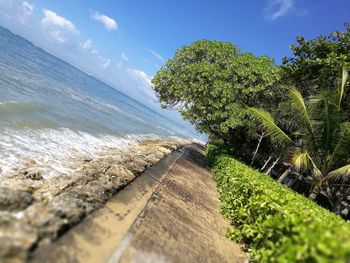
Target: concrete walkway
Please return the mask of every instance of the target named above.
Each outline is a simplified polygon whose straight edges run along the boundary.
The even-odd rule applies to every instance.
[[[63,236],[54,244],[43,246],[33,254],[31,261],[36,262],[168,262],[248,262],[247,257],[239,245],[229,240],[225,236],[226,230],[229,224],[219,213],[219,201],[216,187],[206,166],[202,148],[198,145],[192,145],[175,152],[150,169],[121,191],[103,208],[87,217],[83,222]]]

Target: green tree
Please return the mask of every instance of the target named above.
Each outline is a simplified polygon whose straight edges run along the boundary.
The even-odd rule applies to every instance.
[[[247,132],[251,126],[256,125],[240,105],[269,105],[274,93],[273,86],[279,79],[279,69],[271,58],[265,57],[257,57],[249,53],[242,53],[240,49],[232,44],[227,42],[201,40],[177,50],[173,59],[168,60],[164,66],[157,73],[152,81],[163,107],[179,110],[183,117],[191,122],[199,132],[207,133],[212,138],[222,138],[227,143],[234,145],[234,141],[242,143],[246,140]]]
[[[337,92],[333,93],[329,92],[323,92],[316,96],[304,98],[300,92],[294,88],[289,91],[290,104],[297,114],[294,118],[301,120],[300,128],[296,133],[289,135],[282,130],[276,123],[272,115],[265,110],[251,107],[249,110],[252,114],[260,119],[271,137],[277,142],[285,144],[291,152],[293,152],[291,160],[296,170],[304,172],[312,176],[312,187],[310,193],[310,199],[314,199],[321,190],[324,189],[331,178],[341,179],[350,177],[350,124],[343,115],[343,111],[342,107],[347,83],[348,73],[344,66],[342,73]]]
[[[304,96],[308,96],[324,90],[329,90],[334,91],[339,74],[339,68],[345,63],[350,63],[350,25],[346,23],[345,28],[343,32],[337,31],[331,33],[325,36],[321,35],[314,39],[307,40],[303,37],[299,36],[297,38],[297,44],[291,46],[293,57],[283,59],[283,76],[284,82],[296,87]],[[346,103],[350,103],[350,98],[344,98]],[[350,107],[345,107],[348,112],[350,112]]]

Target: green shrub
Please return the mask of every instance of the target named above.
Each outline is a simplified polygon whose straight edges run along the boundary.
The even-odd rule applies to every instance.
[[[259,262],[350,262],[350,225],[339,217],[320,207],[316,204],[275,181],[271,178],[224,154],[219,154],[221,148],[214,145],[208,145],[207,152],[209,163],[213,168],[213,177],[217,183],[222,203],[221,212],[234,223],[234,228],[229,229],[227,234],[229,238],[246,244],[253,260]]]

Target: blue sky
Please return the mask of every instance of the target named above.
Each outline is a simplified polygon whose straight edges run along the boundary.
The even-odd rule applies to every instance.
[[[94,0],[25,0],[0,0],[0,25],[24,37],[53,54],[88,73],[93,75],[130,96],[155,109],[159,109],[155,95],[150,86],[150,80],[167,59],[172,57],[176,49],[199,39],[229,41],[237,45],[244,51],[260,55],[267,55],[275,59],[277,64],[281,64],[281,57],[290,55],[289,46],[295,42],[295,36],[300,35],[311,38],[323,33],[343,29],[343,22],[350,22],[350,0],[236,0],[181,0],[175,1],[153,0],[144,1],[128,0],[108,1]]]

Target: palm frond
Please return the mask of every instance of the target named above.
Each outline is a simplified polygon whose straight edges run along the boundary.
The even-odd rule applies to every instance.
[[[342,77],[339,88],[338,89],[338,105],[339,109],[341,107],[341,103],[345,93],[345,89],[348,77],[348,72],[344,65],[343,67],[342,70]]]
[[[289,91],[289,96],[291,100],[293,107],[298,110],[299,113],[302,118],[310,136],[311,142],[315,150],[316,150],[317,147],[315,138],[315,134],[314,134],[312,122],[305,104],[304,99],[300,92],[296,89],[292,87]]]
[[[335,170],[334,170],[328,174],[328,177],[333,178],[336,180],[346,181],[347,180],[350,178],[350,164],[348,164],[346,165]]]
[[[312,172],[311,170],[314,180],[313,179],[315,185],[316,184],[321,181],[322,181],[323,177],[323,175],[321,171],[316,164],[310,155],[308,155],[309,160],[312,166]]]
[[[337,142],[337,130],[339,130],[340,124],[340,112],[336,104],[326,94],[320,96],[323,97],[323,103],[319,104],[320,110],[313,113],[320,119],[319,124],[314,121],[315,124],[313,125],[314,131],[319,148],[323,151],[328,153],[331,152],[334,146]]]
[[[350,122],[346,122],[341,124],[341,131],[337,133],[338,134],[334,137],[337,137],[337,142],[335,146],[332,154],[330,166],[334,163],[332,162],[336,163],[345,159],[350,156]]]
[[[288,144],[292,144],[293,142],[290,138],[283,130],[278,127],[270,113],[262,109],[255,108],[251,107],[248,107],[247,109],[249,113],[256,117],[260,120],[270,136],[271,136],[278,141],[284,143]]]
[[[297,171],[301,171],[308,168],[309,166],[309,156],[307,150],[303,149],[301,149],[294,154],[292,158],[292,162]]]
[[[301,149],[295,153],[292,159],[292,162],[297,171],[301,172],[302,171],[308,169],[310,170],[313,180],[313,185],[318,185],[323,179],[323,175],[321,171],[318,167],[317,165],[306,149]]]

